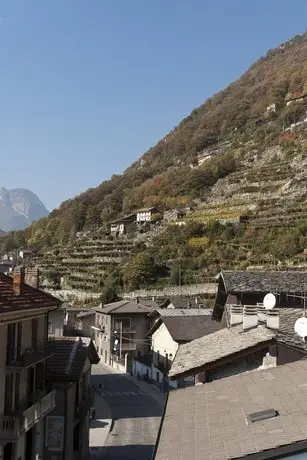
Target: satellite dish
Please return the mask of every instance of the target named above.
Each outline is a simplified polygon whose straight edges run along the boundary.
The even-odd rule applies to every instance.
[[[266,310],[270,310],[273,309],[276,304],[276,298],[274,294],[270,293],[269,293],[267,294],[266,294],[263,300],[263,305]]]
[[[301,337],[303,338],[307,337],[307,318],[305,317],[301,317],[295,322],[294,329],[297,334]]]

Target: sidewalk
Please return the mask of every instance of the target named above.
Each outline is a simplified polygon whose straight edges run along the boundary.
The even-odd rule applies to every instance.
[[[94,420],[90,420],[90,432],[89,436],[90,458],[92,460],[96,459],[101,458],[103,448],[106,442],[108,436],[111,429],[112,423],[112,417],[110,408],[98,392],[95,392],[94,402],[94,406],[96,409],[96,417]]]

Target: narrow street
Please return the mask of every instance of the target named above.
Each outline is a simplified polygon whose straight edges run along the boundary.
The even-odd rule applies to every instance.
[[[163,406],[148,394],[141,390],[140,387],[124,375],[112,373],[108,368],[101,364],[92,367],[92,383],[96,385],[102,384],[103,388],[100,395],[110,408],[113,420],[112,429],[107,438],[105,445],[103,449],[96,449],[99,453],[92,457],[98,460],[101,459],[150,460],[157,435]],[[98,418],[104,418],[100,414]]]

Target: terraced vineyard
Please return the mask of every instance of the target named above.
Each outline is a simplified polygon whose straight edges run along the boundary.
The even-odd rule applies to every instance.
[[[46,282],[51,271],[55,272],[61,276],[61,288],[81,290],[95,292],[99,292],[101,285],[101,279],[105,271],[111,267],[115,267],[125,261],[130,255],[134,248],[134,243],[129,241],[113,240],[103,238],[98,235],[93,235],[89,237],[84,236],[77,239],[73,246],[69,246],[64,248],[57,247],[53,250],[33,258],[32,263],[36,264],[40,269]]]

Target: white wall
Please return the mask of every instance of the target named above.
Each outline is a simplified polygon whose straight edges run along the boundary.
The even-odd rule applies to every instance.
[[[173,339],[163,322],[158,329],[153,333],[152,338],[152,350],[155,357],[159,351],[159,355],[164,358],[168,355],[169,362],[173,361],[177,352],[179,344],[175,341]],[[159,382],[163,381],[163,373],[156,368],[153,361],[152,368],[152,379],[156,381],[157,373],[159,374]],[[170,379],[169,383],[173,388],[177,388],[177,380],[171,381]],[[170,359],[170,353],[173,356]]]
[[[152,349],[155,354],[159,351],[160,356],[165,357],[167,353],[169,358],[170,353],[173,361],[178,349],[178,343],[174,341],[168,330],[163,322],[158,329],[152,334]]]

